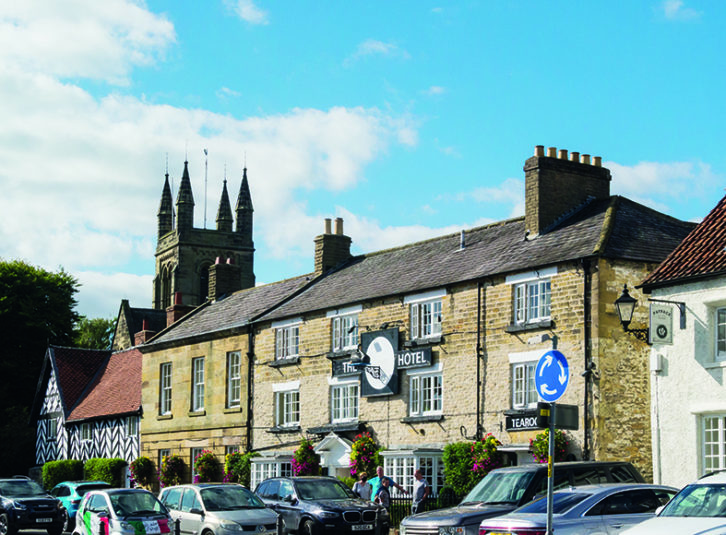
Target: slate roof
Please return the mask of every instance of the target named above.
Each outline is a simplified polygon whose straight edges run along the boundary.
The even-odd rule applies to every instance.
[[[62,405],[66,416],[78,402],[89,384],[110,356],[111,350],[100,350],[50,346],[46,355],[55,370]],[[38,393],[45,396],[45,388]]]
[[[234,293],[222,300],[200,306],[183,319],[161,332],[143,346],[150,347],[164,345],[196,336],[245,327],[255,318],[273,306],[283,301],[310,282],[313,278],[313,274],[307,274],[298,277],[243,290]]]
[[[93,381],[87,385],[87,394],[70,413],[67,422],[137,413],[141,407],[141,383],[142,353],[136,349],[130,349],[125,351],[115,353],[111,355],[106,364],[99,372]]]
[[[166,311],[148,308],[139,308],[129,307],[129,312],[128,323],[132,342],[136,333],[140,332],[143,328],[143,319],[148,320],[150,331],[158,332],[162,330],[166,327],[167,318]]]
[[[675,284],[695,279],[726,275],[726,196],[720,201],[694,230],[693,229],[658,268],[651,273],[640,285],[647,290],[655,287]]]
[[[693,227],[692,223],[683,222],[622,197],[614,196],[607,199],[591,202],[545,234],[532,239],[525,239],[524,217],[472,229],[465,232],[465,249],[460,249],[460,234],[452,234],[397,248],[355,257],[346,266],[320,279],[291,300],[263,316],[260,320],[275,320],[317,310],[323,310],[383,297],[418,292],[482,278],[527,270],[598,255],[604,257],[657,263],[662,261]]]

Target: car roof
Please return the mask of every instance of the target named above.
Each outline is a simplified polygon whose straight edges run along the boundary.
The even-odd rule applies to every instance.
[[[562,462],[554,463],[555,470],[564,468],[568,468],[596,466],[631,466],[631,463],[624,461],[570,461],[566,462]],[[492,470],[492,472],[519,471],[538,471],[547,469],[547,463],[534,463],[532,464],[528,464],[503,467]]]
[[[722,483],[726,483],[726,471],[719,471],[704,475],[692,484],[701,484]]]
[[[108,494],[108,495],[128,493],[148,493],[152,494],[148,490],[139,488],[106,488],[102,489],[94,489],[87,494],[97,493]]]
[[[339,481],[337,478],[329,476],[284,476],[280,477],[276,477],[268,478],[268,480],[289,480],[293,481],[326,480]]]
[[[555,494],[578,493],[578,492],[603,493],[610,491],[627,490],[635,490],[643,488],[677,491],[678,489],[670,486],[645,483],[599,483],[597,484],[590,484],[586,485],[572,486],[554,491]]]
[[[164,487],[164,491],[175,488],[194,488],[199,489],[217,487],[245,487],[239,483],[229,482],[218,482],[216,483],[194,483],[175,485],[167,487]]]
[[[63,485],[74,487],[91,484],[96,485],[107,485],[111,489],[112,485],[104,481],[96,480],[75,480],[73,481],[64,481],[57,484],[56,486]]]

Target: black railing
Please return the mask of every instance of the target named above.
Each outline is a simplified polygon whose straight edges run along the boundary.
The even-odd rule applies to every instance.
[[[395,496],[391,496],[389,510],[391,528],[398,527],[403,518],[411,514],[411,508],[413,500],[410,495],[399,495]],[[440,509],[457,505],[461,502],[463,496],[450,493],[444,493],[435,497],[430,497],[419,506],[418,512]]]

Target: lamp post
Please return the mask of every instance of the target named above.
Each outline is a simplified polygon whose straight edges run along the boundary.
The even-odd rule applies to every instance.
[[[629,328],[633,315],[637,300],[630,295],[625,283],[621,296],[614,303],[622,326],[624,331],[631,334],[643,342],[649,343],[649,328],[633,329]]]

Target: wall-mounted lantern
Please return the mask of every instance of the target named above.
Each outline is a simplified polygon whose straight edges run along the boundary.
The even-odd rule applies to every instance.
[[[651,339],[649,335],[649,328],[631,329],[629,328],[634,312],[637,300],[630,295],[626,283],[619,298],[614,303],[622,326],[624,331],[631,334],[641,341],[651,344]],[[656,302],[672,304],[678,307],[680,314],[680,329],[686,329],[686,311],[684,302],[679,302],[656,299],[649,299],[650,302]]]

